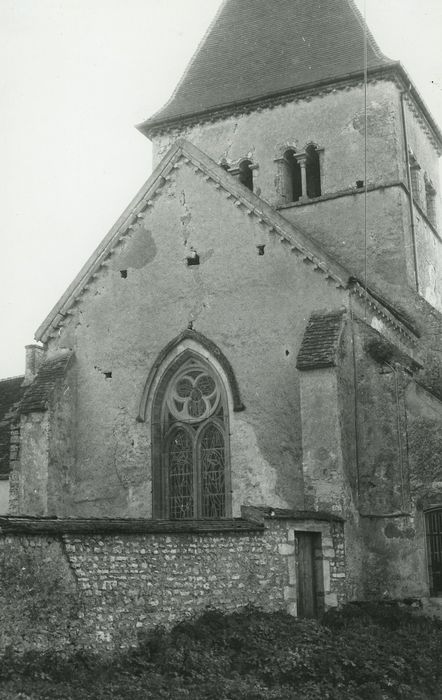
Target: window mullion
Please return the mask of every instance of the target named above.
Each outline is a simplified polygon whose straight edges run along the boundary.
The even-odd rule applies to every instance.
[[[193,473],[194,495],[194,517],[198,519],[201,515],[201,489],[200,466],[199,451],[197,435],[196,433],[194,437],[193,450]]]

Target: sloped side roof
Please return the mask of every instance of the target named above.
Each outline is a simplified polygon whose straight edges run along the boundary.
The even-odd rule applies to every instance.
[[[225,0],[221,8],[168,103],[140,128],[164,121],[214,109],[227,105],[292,90],[314,83],[342,78],[350,74],[363,72],[364,66],[364,20],[352,0],[230,0]],[[367,55],[368,69],[378,68],[391,63],[380,51],[371,33],[367,30]]]
[[[339,345],[343,324],[344,310],[339,310],[330,312],[316,312],[312,314],[307,325],[297,359],[297,369],[302,370],[318,369],[336,365],[336,357]]]
[[[58,380],[62,379],[65,375],[68,365],[73,354],[72,352],[64,352],[63,354],[44,361],[41,366],[33,382],[26,390],[20,406],[20,414],[28,414],[32,412],[38,412],[46,410],[52,392]]]
[[[6,379],[0,381],[0,477],[8,474],[10,469],[10,426],[16,415],[17,408],[22,397],[24,389],[22,387],[24,376],[19,376]]]

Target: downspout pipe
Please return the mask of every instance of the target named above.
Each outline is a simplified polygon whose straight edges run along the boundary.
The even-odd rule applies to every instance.
[[[411,232],[413,252],[413,261],[416,291],[420,293],[419,285],[418,262],[415,224],[412,186],[411,171],[409,154],[408,137],[407,132],[405,111],[404,96],[409,94],[409,90],[402,90],[400,93],[401,108],[403,132],[407,175],[409,207],[410,212]]]

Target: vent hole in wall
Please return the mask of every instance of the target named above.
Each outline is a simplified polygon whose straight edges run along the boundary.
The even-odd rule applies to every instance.
[[[200,264],[200,260],[199,256],[196,252],[192,250],[186,258],[187,266],[199,265]]]
[[[103,373],[105,374],[104,375],[106,379],[111,379],[112,377],[112,372],[108,371]]]
[[[127,270],[120,270],[120,274],[121,278],[125,279],[127,278],[128,274]]]
[[[290,352],[287,348],[285,351],[285,355],[287,358],[290,354]]]
[[[260,256],[264,256],[265,244],[259,244],[258,246],[257,244],[258,254]]]
[[[356,186],[358,189],[362,189],[364,186],[364,181],[362,180],[357,180],[356,182]]]

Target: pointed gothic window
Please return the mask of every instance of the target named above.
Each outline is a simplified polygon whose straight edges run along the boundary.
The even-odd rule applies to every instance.
[[[156,414],[160,420],[160,427],[153,425],[153,439],[160,442],[161,449],[155,451],[161,461],[158,484],[153,485],[161,502],[156,507],[160,517],[175,520],[202,518],[225,518],[229,511],[228,492],[228,410],[225,392],[217,372],[205,361],[196,357],[190,357],[170,376],[166,373],[162,389],[157,395],[161,405],[157,407]]]

